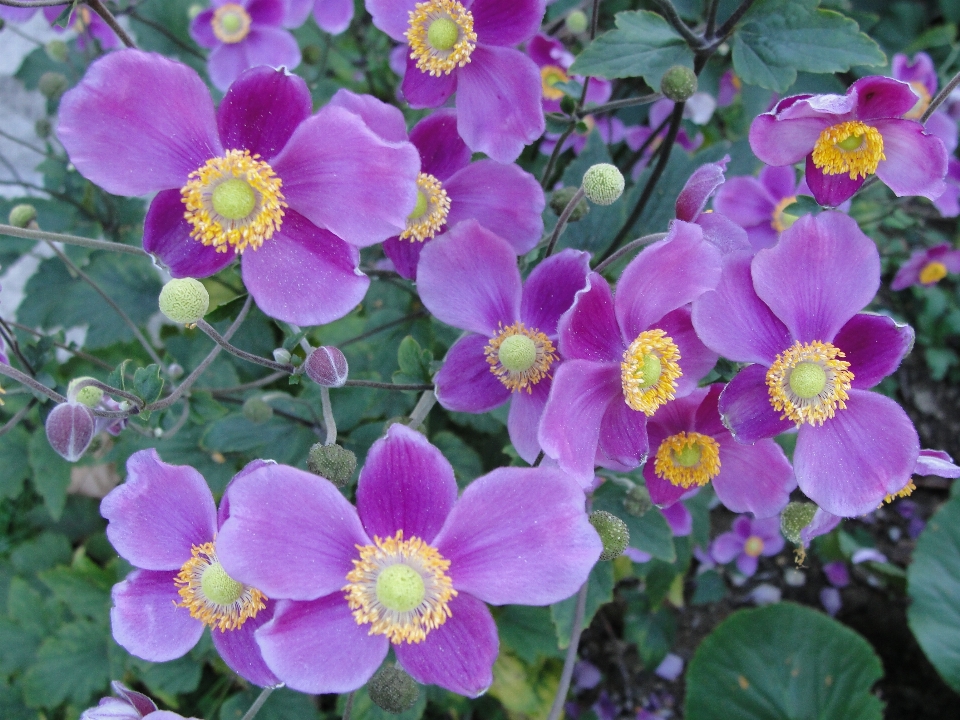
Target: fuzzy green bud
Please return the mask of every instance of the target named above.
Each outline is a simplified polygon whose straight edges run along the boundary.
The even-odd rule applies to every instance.
[[[675,102],[686,102],[697,90],[698,83],[697,78],[692,69],[682,65],[675,65],[668,69],[662,76],[660,90],[665,97]]]
[[[52,131],[52,125],[48,118],[39,118],[34,125],[34,130],[37,137],[44,139],[48,138]]]
[[[289,350],[282,348],[276,348],[272,353],[275,361],[279,363],[285,363],[283,364],[291,363],[292,356]]]
[[[628,490],[623,500],[624,509],[630,515],[636,517],[641,517],[647,513],[653,506],[649,492],[646,487],[637,485]]]
[[[68,46],[64,41],[57,39],[52,39],[45,46],[45,51],[49,58],[57,62],[64,63],[68,60]]]
[[[355,472],[357,465],[356,455],[351,451],[337,444],[325,445],[321,443],[315,443],[310,449],[307,461],[307,466],[310,472],[325,478],[338,487],[342,487],[347,484]]]
[[[159,298],[159,308],[166,317],[175,323],[188,325],[197,323],[206,313],[209,307],[209,295],[205,287],[198,280],[191,278],[170,280],[162,289]]]
[[[568,95],[564,95],[560,100],[560,107],[561,111],[568,115],[572,115],[576,108],[576,100]]]
[[[40,77],[38,81],[38,88],[42,95],[48,99],[53,100],[59,99],[69,87],[69,82],[64,74],[56,72],[45,72]]]
[[[12,226],[20,228],[26,228],[37,219],[37,211],[34,206],[27,204],[18,204],[11,209],[8,218],[8,223]]]
[[[596,204],[605,206],[610,205],[622,196],[625,185],[624,177],[618,168],[611,164],[602,163],[591,166],[583,175],[583,188],[587,199]]]
[[[80,377],[71,381],[68,386],[67,396],[69,401],[77,402],[91,408],[96,407],[100,402],[103,396],[103,390],[97,387],[90,385],[82,387],[78,390],[75,389],[82,381],[95,379],[88,377]]]
[[[323,54],[322,50],[319,46],[312,44],[305,46],[302,50],[302,56],[304,64],[313,65],[319,64]]]
[[[802,543],[801,532],[811,523],[818,508],[816,504],[807,502],[790,502],[783,510],[781,516],[781,532],[785,538],[797,546]]]
[[[373,703],[386,712],[399,715],[413,708],[419,697],[420,690],[418,684],[412,677],[399,667],[395,665],[384,665],[368,683],[368,694]]]
[[[603,550],[599,558],[602,562],[612,560],[622,555],[629,542],[629,531],[626,525],[621,519],[606,511],[594,511],[589,516],[589,520],[599,535],[603,544]]]
[[[563,211],[577,192],[577,188],[571,187],[564,187],[552,192],[550,199],[550,205],[551,209],[557,216],[561,215]],[[577,222],[589,213],[590,207],[585,197],[576,204],[569,218],[569,222]]]
[[[255,424],[260,424],[268,422],[273,416],[273,408],[260,396],[254,396],[247,399],[242,406],[242,413],[246,419]]]
[[[574,34],[579,34],[585,32],[588,26],[588,19],[586,14],[581,10],[576,10],[567,15],[565,20],[565,24],[568,31]]]

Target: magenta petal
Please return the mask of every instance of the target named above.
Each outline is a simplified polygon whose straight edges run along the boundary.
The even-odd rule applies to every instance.
[[[443,557],[450,561],[450,573],[455,589],[496,605],[508,604],[547,605],[569,597],[585,582],[602,549],[599,537],[587,519],[583,489],[569,476],[555,468],[499,468],[471,483],[460,498],[433,544]]]
[[[431,544],[456,502],[458,490],[452,467],[437,448],[428,442],[425,436],[401,424],[394,424],[389,428],[385,437],[375,442],[371,448],[361,471],[357,488],[357,510],[369,537],[394,537],[398,530],[402,530],[406,539],[415,536]]]
[[[903,81],[889,77],[875,75],[862,78],[853,83],[847,94],[855,94],[857,99],[856,117],[860,120],[869,120],[877,118],[898,118],[909,112],[917,104],[917,97],[908,82]]]
[[[800,194],[795,171],[792,166],[779,167],[767,166],[762,169],[758,179],[762,187],[770,196],[776,202],[788,197]]]
[[[385,255],[389,258],[398,274],[402,277],[409,280],[415,280],[421,252],[430,239],[420,242],[402,239],[398,237],[392,237],[383,242],[382,247]]]
[[[273,68],[284,68],[291,70],[297,67],[301,61],[301,52],[295,37],[288,31],[279,27],[261,24],[253,27],[245,42],[245,50],[248,61],[249,67],[266,66]],[[282,3],[276,4],[282,7]]]
[[[401,93],[403,97],[412,108],[419,109],[437,107],[444,104],[457,89],[459,74],[456,70],[448,74],[433,76],[426,72],[420,70],[412,56],[408,54],[406,61],[406,69],[401,84]]]
[[[896,370],[904,356],[912,349],[915,335],[912,327],[898,323],[890,317],[865,313],[859,313],[843,326],[834,340],[834,344],[844,352],[846,361],[850,363],[850,370],[855,375],[851,386],[861,389],[869,389]]]
[[[471,62],[457,71],[458,81],[457,105],[459,134],[474,152],[482,152],[498,162],[509,163],[516,159],[526,145],[531,143],[544,133],[545,123],[542,107],[542,83],[539,70],[529,57],[517,50],[505,47],[478,45],[471,55]]]
[[[649,450],[647,434],[647,418],[645,414],[629,407],[621,396],[609,404],[601,421],[599,440],[598,464],[615,470],[628,471],[637,467],[646,457]]]
[[[773,113],[766,113],[759,116],[753,120],[749,133],[749,140],[751,148],[758,158],[765,163],[775,166],[793,165],[812,152],[814,146],[821,132],[832,124],[830,117],[810,117],[778,121]]]
[[[735,441],[728,433],[714,437],[720,444],[720,473],[713,481],[714,490],[725,507],[736,513],[750,512],[760,519],[777,515],[788,503],[790,494],[797,485],[792,468],[780,446],[771,439],[762,439],[751,445],[744,445]]]
[[[644,465],[643,472],[644,479],[652,502],[658,507],[664,509],[672,507],[687,493],[688,489],[673,484],[656,474],[652,458]],[[657,440],[656,445],[651,444],[651,448],[658,447],[661,441]]]
[[[264,661],[254,636],[255,631],[272,618],[275,604],[273,601],[267,601],[267,607],[262,610],[253,618],[247,619],[239,629],[223,631],[212,627],[211,634],[214,647],[229,667],[246,680],[261,687],[274,686],[281,682],[269,669]]]
[[[933,200],[940,196],[945,188],[944,178],[946,174],[948,154],[941,140],[933,135],[926,134],[919,122],[900,119],[883,119],[872,122],[883,137],[885,159],[877,167],[877,175],[898,196],[921,196]]]
[[[443,183],[456,172],[468,166],[472,154],[457,132],[457,118],[455,109],[447,108],[435,111],[416,124],[410,132],[409,139],[419,151],[422,163],[421,171],[432,175]]]
[[[726,387],[720,397],[719,408],[724,423],[737,441],[746,444],[752,444],[762,439],[773,437],[795,426],[790,420],[781,420],[780,415],[771,404],[766,379],[767,368],[759,364],[752,364],[742,369]]]
[[[355,253],[351,246],[329,231],[318,228],[295,211],[287,210],[281,228],[259,249],[246,249],[241,262],[244,283],[262,311],[270,317],[305,326],[325,324],[343,317],[361,302],[370,283],[369,278],[357,269]]]
[[[475,0],[469,8],[474,17],[474,30],[477,34],[478,42],[487,45],[494,45],[512,47],[532,38],[539,29],[545,13],[545,0]]]
[[[850,199],[863,184],[867,178],[860,176],[852,178],[847,173],[833,174],[827,174],[813,164],[812,155],[808,155],[806,160],[805,171],[805,180],[815,200],[821,205],[827,207],[836,207]]]
[[[341,592],[337,591],[310,602],[278,601],[272,620],[259,629],[255,637],[268,667],[289,687],[300,692],[313,694],[350,692],[360,687],[368,681],[386,656],[390,644],[384,635],[369,635],[369,625],[358,625]]]
[[[710,549],[710,554],[714,561],[720,564],[725,564],[730,562],[742,552],[744,543],[742,538],[734,532],[726,532],[717,536],[713,542]]]
[[[736,558],[736,565],[739,572],[747,577],[752,577],[756,572],[758,565],[758,557],[742,553]]]
[[[615,300],[616,316],[624,339],[629,343],[668,313],[693,301],[705,292],[715,288],[721,276],[720,252],[703,240],[701,228],[694,224],[677,221],[672,224],[667,238],[646,248],[626,267],[617,285]]]
[[[776,201],[762,185],[758,179],[751,177],[734,177],[726,181],[717,191],[713,201],[715,211],[729,218],[742,227],[749,228],[762,224],[770,225]],[[787,170],[792,175],[794,170],[790,167],[776,169]]]
[[[261,25],[276,26],[282,23],[287,12],[287,5],[290,0],[244,0],[243,4],[250,15],[254,25]]]
[[[944,451],[928,450],[921,450],[919,455],[914,473],[918,475],[933,475],[944,478],[955,478],[960,477],[960,467],[954,464],[950,455]]]
[[[181,601],[175,581],[176,572],[137,570],[128,575],[126,579],[114,586],[112,591],[113,607],[110,612],[112,633],[115,641],[133,655],[152,662],[164,662],[184,656],[199,641],[205,625],[192,617],[188,609],[176,605]]]
[[[551,379],[545,378],[530,388],[530,392],[523,391],[512,393],[511,404],[508,416],[508,430],[511,441],[519,456],[532,465],[541,450],[538,437],[539,425],[552,383]]]
[[[831,342],[843,325],[873,299],[880,283],[880,259],[875,243],[861,231],[855,220],[840,212],[825,212],[815,216],[803,216],[784,232],[775,247],[758,252],[752,263],[752,278],[757,294],[789,329],[794,339],[803,342],[817,341]]]
[[[120,555],[136,567],[151,570],[178,570],[191,556],[191,546],[210,542],[216,533],[216,509],[212,495],[202,475],[191,467],[170,465],[161,461],[155,449],[137,451],[127,460],[127,478],[125,483],[115,488],[102,500],[100,514],[108,520],[107,537]]]
[[[370,245],[400,233],[406,226],[406,220],[416,201],[416,180],[419,169],[419,158],[414,147],[408,143],[389,143],[375,135],[358,116],[342,108],[327,106],[299,125],[288,143],[271,165],[284,182],[282,190],[289,205],[315,224],[324,227],[351,244],[361,247]]]
[[[508,243],[473,220],[461,223],[428,244],[422,251],[417,273],[417,283],[422,302],[433,315],[446,324],[490,337],[496,335],[500,326],[510,325],[518,319],[521,296],[521,279],[516,263],[516,255]]]
[[[718,249],[723,257],[744,252],[754,252],[748,233],[745,229],[723,215],[718,213],[702,213],[695,222],[702,228],[704,240]]]
[[[357,554],[356,546],[371,544],[354,509],[333,484],[322,478],[288,466],[271,464],[236,478],[229,488],[230,515],[221,527],[217,540],[218,557],[228,574],[235,579],[257,588],[273,599],[311,600],[340,590]]]
[[[150,205],[144,221],[144,249],[149,253],[176,278],[202,278],[214,274],[234,261],[235,253],[231,246],[226,252],[218,252],[214,246],[206,246],[189,236],[192,227],[184,218],[184,207],[180,190],[165,190],[158,193]]]
[[[948,162],[953,159],[953,153],[957,148],[960,131],[957,124],[957,121],[945,112],[941,111],[936,111],[928,118],[924,127],[926,132],[939,138],[945,147],[948,155]]]
[[[207,71],[213,86],[222,91],[226,92],[232,82],[244,72],[252,67],[247,56],[245,44],[240,43],[234,44],[218,44],[210,53],[207,60]]]
[[[621,361],[625,348],[615,316],[613,295],[607,281],[599,274],[591,272],[587,277],[587,286],[576,294],[574,303],[570,310],[562,316],[558,325],[559,335],[559,350],[565,358],[587,359],[600,362]]]
[[[808,547],[811,541],[815,538],[831,531],[841,522],[842,518],[827,512],[821,508],[818,508],[810,524],[801,530],[801,541],[804,548]]]
[[[675,502],[668,507],[664,507],[660,511],[666,520],[674,537],[684,537],[688,536],[692,533],[693,525],[693,520],[692,515],[683,502]]]
[[[529,327],[534,328],[552,337],[557,334],[559,318],[572,306],[576,293],[586,288],[586,278],[590,271],[590,257],[589,253],[567,249],[546,259],[534,268],[527,279],[524,286],[519,318]]]
[[[844,409],[837,410],[836,416],[818,427],[807,425],[801,426],[794,456],[794,467],[800,489],[812,500],[829,513],[843,517],[859,516],[876,509],[887,494],[895,493],[906,485],[915,468],[920,449],[916,431],[903,409],[894,401],[876,393],[852,389]]]
[[[72,162],[83,176],[113,194],[134,196],[182,186],[189,175],[208,159],[222,154],[212,102],[206,86],[191,68],[158,55],[132,50],[111,52],[91,65],[80,84],[66,93],[60,103],[57,133]]]
[[[226,149],[246,149],[252,154],[259,154],[267,163],[284,147],[299,124],[312,114],[312,103],[309,90],[304,80],[298,76],[268,67],[260,66],[246,71],[231,85],[217,111],[217,120],[221,139]]]
[[[374,25],[396,41],[402,43],[406,42],[405,33],[409,27],[409,13],[414,10],[418,0],[365,0],[366,9],[371,14]]]
[[[678,197],[675,206],[675,214],[677,219],[688,222],[693,222],[705,208],[708,200],[713,194],[724,182],[725,178],[724,173],[730,158],[728,154],[725,158],[715,163],[708,163],[700,166],[690,177],[685,184]]]
[[[718,357],[717,353],[705,346],[699,338],[691,322],[691,311],[686,307],[682,307],[668,314],[656,323],[656,327],[666,332],[676,345],[680,354],[679,366],[683,374],[676,381],[676,396],[686,395],[696,388],[700,380],[710,372],[716,364]]]
[[[349,27],[354,15],[354,4],[352,0],[316,0],[314,5],[313,14],[318,26],[326,32],[335,35],[342,33]]]
[[[368,128],[372,130],[382,139],[391,142],[403,142],[408,139],[405,120],[401,111],[397,108],[387,104],[370,95],[361,95],[342,88],[333,95],[328,104],[334,106],[343,108],[359,116],[364,122]]]
[[[402,668],[421,684],[438,686],[467,697],[476,697],[484,693],[493,681],[492,669],[500,648],[496,624],[485,604],[465,592],[449,601],[451,615],[444,624],[431,631],[422,643],[401,643],[393,647]]]
[[[487,362],[484,350],[490,341],[488,336],[469,334],[456,342],[449,351],[440,370],[435,379],[437,399],[444,408],[459,412],[483,413],[500,406],[510,398],[511,392],[492,371],[492,366]]]
[[[544,226],[542,215],[545,204],[544,195],[539,183],[533,176],[513,164],[507,165],[491,160],[479,160],[452,175],[444,185],[450,199],[450,208],[446,223],[451,227],[463,220],[475,219],[485,228],[505,239],[513,248],[517,255],[525,255],[541,240]]]

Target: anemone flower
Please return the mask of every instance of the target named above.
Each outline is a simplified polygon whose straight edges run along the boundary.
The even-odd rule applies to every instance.
[[[130,690],[120,683],[115,681],[110,684],[116,697],[102,698],[96,707],[90,708],[81,713],[80,720],[187,720],[180,715],[167,711],[160,711],[150,698],[140,693]]]
[[[561,41],[538,32],[527,44],[526,52],[539,68],[541,77],[543,108],[545,112],[560,112],[560,101],[564,95],[563,91],[555,86],[560,83],[566,83],[572,80],[582,85],[585,77],[568,75],[567,70],[575,60],[575,56],[566,49]],[[585,99],[588,106],[592,103],[598,104],[607,103],[612,93],[612,83],[604,78],[591,77]]]
[[[784,540],[779,531],[779,518],[775,517],[760,519],[752,519],[748,516],[742,515],[734,521],[731,531],[721,534],[713,541],[710,551],[713,560],[721,565],[736,560],[737,569],[746,577],[752,577],[757,569],[759,557],[767,557],[777,555],[784,548]]]
[[[900,268],[891,284],[891,290],[902,290],[913,285],[928,287],[934,285],[951,273],[960,273],[960,251],[953,249],[949,243],[943,243],[933,247],[913,252],[907,262]]]

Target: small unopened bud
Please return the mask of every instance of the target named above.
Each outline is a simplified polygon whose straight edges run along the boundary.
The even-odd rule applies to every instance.
[[[550,206],[552,211],[559,217],[577,192],[577,188],[571,187],[563,187],[553,192],[550,198]],[[590,207],[584,196],[575,206],[569,218],[569,222],[577,222],[589,213]]]
[[[69,383],[67,395],[68,401],[80,403],[90,408],[96,407],[100,402],[103,397],[103,390],[95,386],[89,385],[80,388],[79,390],[75,389],[82,381],[94,379],[89,377],[81,377],[73,380]]]
[[[286,349],[281,347],[273,350],[272,354],[275,361],[279,363],[287,364],[291,362],[291,355],[290,351]]]
[[[176,363],[171,363],[167,368],[167,372],[170,378],[175,380],[183,376],[184,372],[184,368],[180,364]]]
[[[609,205],[619,199],[623,192],[625,185],[623,175],[617,167],[611,164],[603,163],[590,166],[583,176],[583,187],[586,197],[592,202],[599,205]]]
[[[48,138],[52,131],[52,125],[48,118],[39,118],[34,125],[34,130],[37,137],[44,139]]]
[[[811,523],[818,508],[816,504],[808,502],[790,502],[783,510],[781,514],[781,532],[786,539],[796,545],[801,545],[801,531]]]
[[[628,490],[623,500],[624,508],[629,515],[636,517],[641,517],[651,510],[653,506],[650,494],[646,487],[637,485]]]
[[[45,72],[40,77],[38,81],[38,88],[42,95],[48,99],[55,100],[59,98],[69,87],[69,81],[62,73],[54,72]]]
[[[692,69],[682,65],[675,65],[668,69],[661,78],[661,91],[666,98],[675,102],[685,102],[697,91],[698,83],[697,78]]]
[[[325,445],[321,443],[317,443],[310,448],[307,461],[307,465],[310,472],[325,478],[338,487],[344,487],[352,477],[357,467],[356,455],[351,451],[337,444]]]
[[[577,103],[575,99],[565,94],[560,100],[560,109],[568,115],[572,115],[576,108]]]
[[[629,543],[629,531],[626,525],[621,519],[606,511],[594,511],[589,516],[589,520],[601,538],[603,545],[603,550],[599,558],[603,561],[613,560],[621,555]]]
[[[585,32],[588,26],[588,19],[586,14],[581,10],[576,10],[567,15],[565,20],[565,24],[568,31],[574,34],[579,34]]]
[[[330,346],[321,346],[312,351],[305,361],[304,370],[313,381],[324,387],[340,387],[344,385],[348,377],[348,364],[346,358],[338,348]]]
[[[37,219],[37,210],[33,205],[25,204],[18,204],[11,209],[8,218],[8,223],[12,226],[20,228],[26,228]]]
[[[319,46],[311,44],[312,45],[306,45],[302,50],[302,58],[304,63],[310,65],[315,65],[319,63],[322,58],[323,53],[321,48]]]
[[[260,396],[254,396],[247,399],[242,406],[242,413],[246,419],[255,424],[261,424],[269,421],[273,416],[273,408]]]
[[[209,295],[205,287],[197,280],[192,278],[172,279],[163,287],[159,296],[159,308],[166,317],[175,323],[187,325],[194,324],[204,317],[209,307]]]
[[[395,665],[384,665],[368,683],[368,693],[372,702],[386,712],[399,715],[411,709],[416,703],[419,697],[419,687],[416,681],[402,669]]]
[[[80,459],[92,440],[95,430],[95,419],[89,407],[78,403],[63,403],[54,408],[48,416],[46,422],[45,427],[48,440],[52,448],[61,456],[69,462],[74,462]]]
[[[52,39],[45,46],[45,52],[51,59],[57,62],[64,63],[68,60],[68,46],[64,41],[57,39]]]

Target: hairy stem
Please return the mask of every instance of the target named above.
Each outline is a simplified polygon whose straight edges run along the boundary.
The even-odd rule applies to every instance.
[[[137,47],[133,40],[119,24],[116,19],[104,5],[100,0],[83,0],[87,5],[104,20],[104,21],[114,32],[127,48],[135,48]]]
[[[582,634],[589,580],[587,580],[580,589],[577,596],[570,641],[564,663],[559,685],[547,720],[559,720],[571,681],[581,634]]]
[[[64,234],[47,232],[39,230],[20,228],[0,223],[0,235],[42,241],[51,241],[94,249],[99,249],[148,257],[150,256],[140,248],[119,243],[99,240]]]
[[[273,693],[276,688],[272,687],[267,687],[262,690],[260,694],[248,710],[240,720],[253,720],[269,697]]]
[[[585,193],[582,185],[571,198],[559,217],[548,243],[544,257],[544,260],[552,254],[558,241],[578,203],[583,199]]]
[[[668,233],[655,233],[641,237],[630,242],[601,262],[593,269],[595,272],[600,273],[621,258],[637,248],[660,240],[666,237]]]

